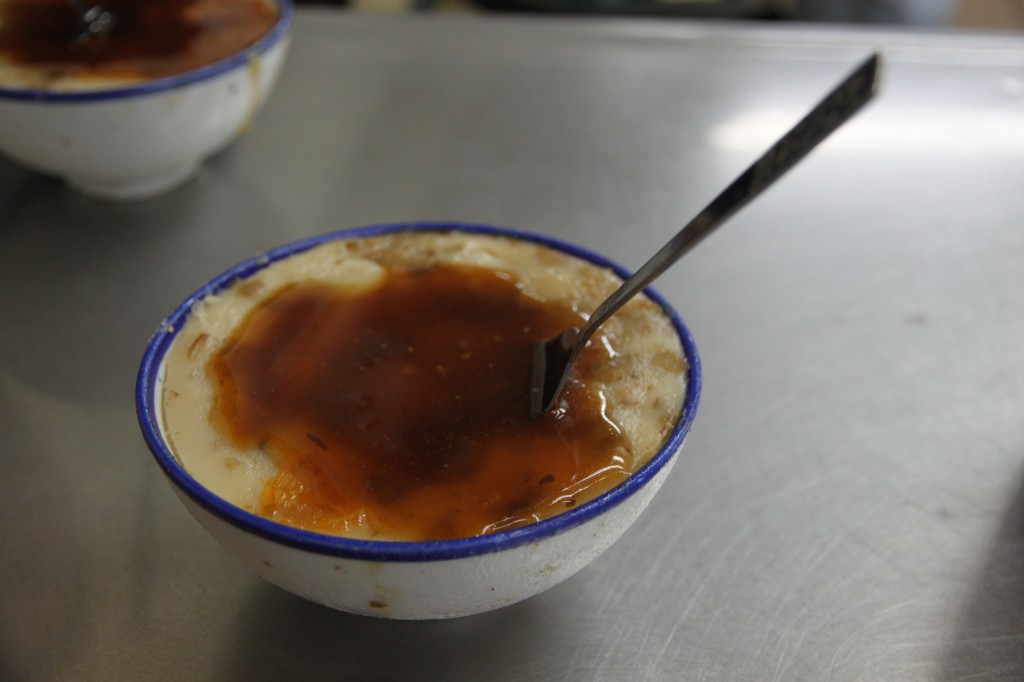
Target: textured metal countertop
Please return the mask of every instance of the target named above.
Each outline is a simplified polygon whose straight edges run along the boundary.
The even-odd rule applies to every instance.
[[[248,680],[322,677],[349,680],[1024,680],[1024,40],[1011,38],[604,20],[357,16],[328,10],[299,11],[291,55],[269,104],[245,137],[206,166],[197,181],[164,198],[121,206],[82,199],[56,182],[0,160],[0,676],[5,680]],[[387,622],[332,612],[265,584],[244,570],[187,515],[152,461],[136,428],[132,389],[143,346],[162,317],[204,280],[256,252],[316,232],[380,222],[453,219],[514,226],[569,239],[635,268],[806,110],[862,56],[880,46],[889,62],[881,98],[771,190],[662,278],[656,287],[681,310],[702,351],[706,385],[695,429],[666,485],[632,531],[584,571],[543,595],[490,614],[446,622]]]

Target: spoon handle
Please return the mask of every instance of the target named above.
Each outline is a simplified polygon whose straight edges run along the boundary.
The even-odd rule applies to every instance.
[[[875,53],[860,65],[799,122],[717,196],[694,218],[594,311],[576,339],[576,347],[581,348],[600,325],[634,295],[645,287],[714,230],[778,179],[868,102],[876,94],[881,55]]]

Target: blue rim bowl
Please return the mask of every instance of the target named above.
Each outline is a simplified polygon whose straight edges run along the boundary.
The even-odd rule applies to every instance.
[[[146,81],[131,85],[75,91],[54,91],[42,88],[20,88],[0,85],[0,99],[53,103],[85,103],[143,96],[179,88],[210,79],[249,62],[253,56],[267,52],[288,33],[293,21],[294,8],[292,0],[275,0],[280,12],[278,19],[270,30],[251,45],[236,53],[217,61],[180,74]]]
[[[678,422],[656,454],[621,484],[591,501],[533,524],[482,536],[446,540],[413,542],[360,540],[308,531],[277,523],[239,508],[212,493],[188,473],[172,452],[158,423],[157,403],[161,386],[160,372],[163,359],[197,302],[262,269],[274,262],[307,250],[328,241],[408,231],[458,231],[467,233],[502,236],[535,243],[581,258],[599,266],[609,268],[625,279],[630,273],[607,259],[575,245],[552,238],[515,229],[483,225],[440,222],[379,225],[331,232],[284,245],[243,262],[211,280],[188,297],[158,328],[144,352],[136,386],[136,409],[143,436],[157,463],[171,482],[201,507],[233,526],[273,542],[322,555],[378,562],[414,562],[449,560],[498,552],[556,535],[597,517],[625,500],[646,485],[672,458],[681,446],[695,418],[701,390],[701,366],[693,337],[678,314],[659,294],[649,288],[645,292],[668,315],[680,339],[688,363],[686,392]]]

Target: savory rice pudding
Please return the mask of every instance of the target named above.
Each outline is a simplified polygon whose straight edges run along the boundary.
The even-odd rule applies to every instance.
[[[530,415],[529,392],[534,344],[582,321],[622,281],[611,272],[569,255],[526,240],[453,231],[409,231],[327,242],[274,263],[197,304],[164,360],[161,420],[167,440],[186,470],[207,488],[236,506],[287,525],[348,537],[387,540],[431,540],[475,536],[529,524],[584,503],[614,487],[650,459],[676,424],[684,397],[687,365],[674,326],[658,305],[645,297],[635,298],[600,328],[586,348],[555,410],[542,416]]]
[[[271,0],[106,0],[82,3],[82,10],[106,13],[84,23],[69,0],[0,0],[0,85],[8,87],[69,91],[108,89],[176,75],[225,59],[253,44],[270,31],[280,17],[280,8]],[[85,29],[91,26],[98,30],[91,34]]]

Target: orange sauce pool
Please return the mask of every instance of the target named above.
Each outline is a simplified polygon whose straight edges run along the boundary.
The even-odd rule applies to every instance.
[[[86,46],[76,45],[74,39],[79,32],[79,17],[67,0],[0,0],[0,61],[42,69],[52,77],[113,78],[146,80],[176,75],[226,58],[254,43],[271,29],[279,17],[279,10],[273,3],[262,0],[82,0],[85,8],[98,4],[114,18],[113,28],[100,40],[90,41]]]
[[[279,473],[265,486],[257,512],[271,519],[305,529],[340,534],[369,527],[391,539],[430,540],[473,536],[528,524],[591,499],[627,478],[632,454],[617,426],[604,415],[602,396],[587,388],[587,372],[608,353],[603,344],[590,344],[565,395],[565,409],[539,417],[530,416],[529,395],[533,344],[581,321],[572,310],[550,307],[524,295],[501,273],[467,266],[442,265],[419,270],[390,272],[383,283],[368,293],[352,294],[331,285],[311,282],[290,285],[273,295],[246,318],[206,368],[216,388],[212,422],[237,448],[264,448],[276,459]]]

